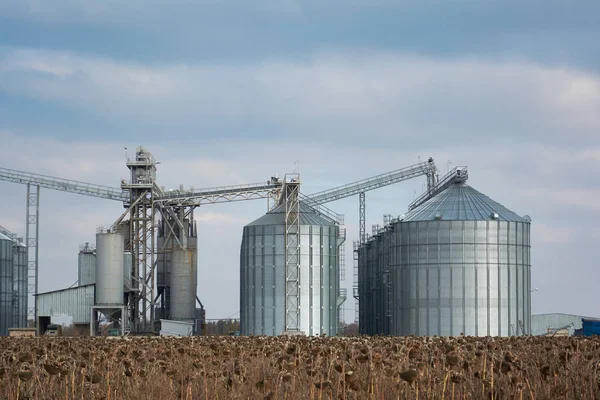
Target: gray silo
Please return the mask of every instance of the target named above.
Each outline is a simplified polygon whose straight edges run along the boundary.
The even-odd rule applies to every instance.
[[[79,286],[82,286],[95,283],[95,278],[96,258],[95,249],[88,243],[83,244],[85,245],[80,246],[80,250],[78,254],[78,278]]]
[[[166,265],[165,272],[168,271],[169,275],[169,317],[174,320],[184,320],[193,321],[196,317],[196,313],[195,309],[197,288],[197,231],[195,222],[190,226],[189,221],[184,221],[185,236],[178,233],[180,241],[185,248],[180,248],[176,246],[170,251],[170,262]]]
[[[166,240],[166,225],[162,219],[158,225],[157,242],[156,246],[157,250],[157,270],[156,281],[158,294],[162,300],[159,306],[157,318],[169,318],[170,300],[170,265],[171,261],[172,239]]]
[[[530,333],[530,219],[518,215],[464,183],[455,183],[431,199],[408,213],[397,222],[391,224],[386,228],[395,233],[395,239],[390,243],[392,256],[389,267],[392,274],[391,297],[391,322],[390,333],[394,335],[428,335],[457,336],[462,333],[473,336],[505,336]]]
[[[13,327],[13,253],[13,240],[10,238],[0,233],[0,336],[7,336],[9,328]]]
[[[125,292],[129,291],[132,287],[132,276],[133,256],[131,252],[126,251],[124,254],[123,280],[123,286]]]
[[[27,327],[27,322],[28,274],[28,262],[27,247],[19,241],[15,241],[13,245],[13,321],[14,319],[13,327],[19,328],[23,328]]]
[[[370,241],[363,244],[358,247],[358,287],[359,301],[358,305],[359,309],[359,330],[360,334],[369,334],[372,332],[371,323],[371,319],[374,314],[371,308],[372,305],[369,278],[368,246],[370,245]]]
[[[96,238],[96,263],[95,280],[96,288],[95,293],[96,301],[96,305],[106,306],[113,305],[123,306],[124,300],[123,281],[124,259],[124,235],[121,233],[105,231],[97,233]],[[116,311],[116,309],[102,309],[102,312],[106,314]]]
[[[286,329],[286,273],[285,250],[285,204],[282,203],[268,213],[244,227],[240,255],[240,322],[242,335],[281,335]],[[300,213],[300,299],[299,330],[308,335],[326,334],[331,336],[337,333],[338,320],[339,272],[338,247],[341,242],[339,235],[339,227],[300,201],[299,209]]]

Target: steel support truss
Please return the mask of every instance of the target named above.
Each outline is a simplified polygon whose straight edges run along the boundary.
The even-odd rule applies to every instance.
[[[145,198],[150,198],[150,202],[142,201],[133,206],[131,210],[129,224],[130,250],[132,254],[132,285],[129,302],[130,319],[136,332],[152,331],[154,296],[154,238],[156,215],[151,199],[151,194],[147,192],[141,195]]]
[[[286,270],[285,274],[286,280],[286,293],[285,306],[286,312],[285,327],[286,331],[290,332],[299,331],[300,327],[300,261],[299,257],[300,251],[300,208],[299,195],[300,183],[299,174],[287,174],[285,180],[283,190],[285,205],[285,250]]]
[[[26,212],[26,238],[28,270],[28,318],[32,318],[34,322],[34,326],[37,327],[37,300],[36,296],[38,292],[38,278],[39,266],[38,262],[39,250],[39,213],[40,191],[40,186],[29,183],[27,185]]]
[[[271,181],[264,183],[259,183],[206,189],[201,191],[195,192],[191,191],[183,192],[179,191],[162,194],[155,198],[153,202],[163,205],[169,205],[173,207],[197,207],[201,205],[257,199],[273,196],[281,186],[280,181]]]
[[[159,286],[157,279],[157,294],[154,300],[153,307],[160,306],[162,314],[161,318],[168,318],[170,287],[170,283],[167,279],[167,270],[170,270],[170,263],[168,255],[173,249],[185,249],[190,247],[189,238],[190,232],[194,233],[194,207],[181,207],[177,208],[169,206],[163,206],[159,208],[161,229],[157,238],[160,242],[155,243],[156,249],[156,259],[153,269],[155,277],[162,273],[163,281]],[[186,221],[189,225],[189,229],[186,229]],[[161,267],[159,271],[158,265],[160,261]],[[197,299],[198,303],[202,306],[202,303]]]
[[[434,197],[450,185],[457,183],[464,183],[468,178],[468,168],[465,166],[458,166],[450,171],[438,181],[433,177],[433,184],[430,184],[430,180],[428,175],[428,190],[413,201],[408,207],[409,211],[414,209]]]

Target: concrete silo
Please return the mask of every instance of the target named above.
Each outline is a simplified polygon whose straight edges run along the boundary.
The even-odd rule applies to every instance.
[[[376,236],[359,249],[359,253],[368,252],[368,248],[382,242],[388,234],[390,255],[388,265],[390,280],[389,330],[371,324],[362,328],[370,334],[387,333],[394,335],[428,335],[457,336],[461,334],[476,336],[506,336],[530,333],[530,218],[518,215],[464,183],[454,183],[434,197],[387,226],[384,233]],[[366,271],[376,267],[367,261]],[[371,298],[365,296],[366,308],[371,303]]]
[[[268,213],[244,227],[240,256],[240,316],[241,334],[246,335],[280,335],[286,331],[286,264],[285,256],[286,214],[285,203],[281,203]],[[339,227],[332,221],[320,215],[301,201],[299,201],[299,295],[298,330],[307,335],[317,335],[322,334],[333,335],[337,333],[339,306],[339,270],[338,247],[341,243]]]

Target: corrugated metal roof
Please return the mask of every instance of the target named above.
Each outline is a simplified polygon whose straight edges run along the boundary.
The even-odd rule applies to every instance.
[[[406,214],[402,221],[408,222],[413,221],[454,220],[477,220],[481,221],[488,220],[493,220],[492,215],[497,213],[498,217],[497,220],[515,222],[530,222],[529,219],[522,217],[498,203],[471,187],[463,183],[458,183],[450,186],[436,196]]]
[[[25,245],[21,242],[15,239],[17,238],[12,238],[0,232],[0,240],[7,240],[17,244],[18,246],[25,247]]]
[[[248,226],[279,225],[285,225],[285,204],[281,204],[261,217],[247,225]],[[335,225],[334,223],[318,214],[310,207],[300,202],[300,225],[306,225],[329,226]]]

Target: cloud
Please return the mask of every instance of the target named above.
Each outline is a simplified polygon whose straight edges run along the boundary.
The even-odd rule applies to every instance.
[[[471,186],[518,213],[532,215],[535,237],[532,258],[536,269],[532,279],[550,293],[571,277],[563,267],[566,255],[576,256],[580,274],[588,278],[580,284],[575,303],[592,304],[586,293],[593,293],[591,282],[598,279],[591,250],[573,249],[577,245],[593,247],[590,221],[600,216],[596,202],[600,188],[594,173],[600,166],[600,115],[600,77],[571,67],[554,67],[523,60],[468,57],[449,59],[382,52],[320,53],[297,59],[272,58],[241,64],[219,62],[143,64],[64,52],[5,49],[0,66],[0,94],[60,107],[68,115],[56,128],[68,130],[71,116],[109,120],[118,136],[95,133],[92,121],[74,136],[60,139],[24,120],[17,131],[0,124],[0,142],[12,145],[0,147],[0,166],[118,187],[121,179],[127,178],[124,146],[132,157],[135,146],[143,143],[159,160],[158,182],[168,189],[180,186],[200,188],[264,181],[275,173],[284,174],[299,166],[303,179],[303,192],[307,194],[416,163],[432,155],[443,175],[448,159],[455,165],[469,165]],[[95,226],[113,222],[123,210],[120,203],[42,190],[40,259],[43,290],[57,289],[76,279],[76,254],[80,243],[94,240]],[[262,215],[267,209],[262,201],[201,207],[196,213],[201,241],[199,252],[200,296],[214,318],[238,308],[237,281],[241,227]],[[423,178],[367,193],[367,231],[372,223],[381,223],[381,214],[399,215],[422,188]],[[0,182],[3,199],[0,223],[15,232],[24,233],[24,189],[18,185]],[[357,237],[357,199],[350,198],[327,205],[346,216],[348,232],[347,260],[352,260],[351,242]],[[550,309],[559,304],[549,294],[536,309]],[[224,288],[235,294],[223,297]],[[42,114],[36,122],[45,126]],[[351,273],[345,287],[351,289]]]
[[[365,132],[375,132],[380,144],[410,146],[427,138],[437,145],[450,145],[458,139],[493,145],[501,141],[517,141],[523,146],[543,139],[570,145],[574,137],[589,140],[596,140],[600,121],[600,76],[565,67],[550,67],[526,61],[470,58],[444,59],[383,53],[331,54],[323,53],[295,61],[272,59],[240,65],[202,63],[150,66],[71,54],[32,50],[8,51],[0,66],[0,78],[4,83],[1,90],[11,95],[27,97],[105,118],[111,118],[115,124],[136,123],[155,139],[168,127],[180,129],[189,136],[191,126],[212,130],[224,136],[267,135],[276,138],[298,136],[333,143],[343,139],[355,143],[365,139]],[[366,140],[366,145],[380,145]]]
[[[499,143],[491,153],[487,146],[475,143],[431,148],[426,144],[417,149],[396,149],[381,145],[377,147],[342,146],[335,148],[324,146],[318,141],[272,141],[224,139],[198,146],[154,140],[143,143],[161,162],[158,173],[159,184],[176,187],[181,184],[198,188],[262,181],[275,173],[281,174],[295,168],[294,161],[299,159],[303,180],[303,192],[310,193],[416,163],[418,159],[433,156],[443,175],[446,169],[445,160],[452,159],[454,165],[468,165],[470,169],[470,185],[516,212],[533,216],[533,284],[544,289],[535,295],[544,300],[536,304],[535,311],[554,311],[562,306],[550,293],[560,289],[560,283],[570,279],[570,272],[564,268],[567,256],[577,259],[578,274],[587,278],[580,282],[572,304],[587,304],[593,281],[598,279],[592,249],[595,242],[593,223],[600,215],[595,207],[584,213],[574,213],[570,203],[552,201],[564,190],[585,177],[580,172],[598,167],[593,151],[583,145],[578,149],[539,144],[527,147]],[[86,241],[94,242],[96,226],[112,223],[124,209],[116,202],[41,189],[40,243],[41,290],[58,289],[75,281],[78,246]],[[200,242],[198,257],[199,273],[199,295],[212,318],[237,311],[239,299],[237,289],[241,232],[245,224],[261,216],[266,210],[266,202],[259,200],[201,207],[196,212]],[[74,143],[58,139],[16,135],[0,132],[0,142],[13,144],[0,149],[0,166],[115,186],[127,175],[123,143],[85,140]],[[401,215],[415,193],[420,194],[424,179],[418,178],[367,193],[367,230],[373,223],[381,223],[382,214]],[[22,185],[0,182],[3,204],[0,214],[0,224],[17,233],[24,234],[25,190]],[[337,212],[345,214],[348,239],[346,247],[347,277],[344,286],[352,290],[352,241],[357,238],[357,198],[348,198],[327,205]],[[587,186],[589,198],[598,187],[597,179]],[[353,304],[350,298],[346,305],[350,321]],[[537,191],[535,196],[526,196],[527,190]],[[135,145],[127,144],[130,156]],[[593,315],[593,310],[576,311]]]
[[[543,223],[536,223],[532,225],[532,236],[535,244],[548,244],[565,243],[570,242],[573,238],[573,228],[565,227],[560,227],[550,226]]]

